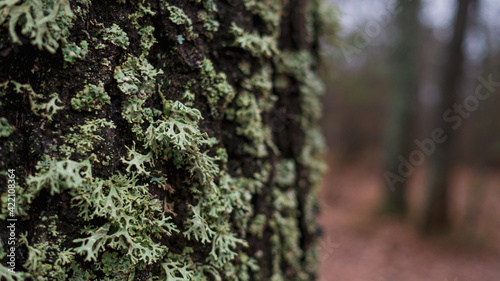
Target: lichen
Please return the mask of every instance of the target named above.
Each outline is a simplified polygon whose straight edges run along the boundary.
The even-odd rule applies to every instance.
[[[239,125],[236,131],[237,134],[248,138],[252,142],[249,144],[245,144],[244,149],[247,153],[260,158],[267,156],[268,152],[267,147],[273,148],[275,147],[271,139],[271,131],[269,127],[263,124],[261,112],[256,99],[255,96],[247,92],[242,92],[236,100],[236,103],[238,107],[236,114],[236,120]]]
[[[48,188],[51,194],[58,194],[67,189],[72,196],[72,205],[80,210],[80,217],[87,221],[100,217],[108,221],[103,225],[83,228],[82,233],[88,237],[74,239],[74,243],[81,244],[73,250],[80,255],[84,255],[87,261],[96,261],[99,254],[109,247],[109,248],[121,251],[132,264],[151,264],[162,258],[168,250],[165,246],[153,242],[152,238],[159,238],[165,235],[169,236],[179,231],[173,223],[169,222],[170,217],[165,217],[160,201],[156,199],[152,199],[146,185],[137,185],[137,177],[133,172],[131,176],[116,174],[106,181],[92,176],[92,170],[89,160],[81,163],[69,160],[55,162],[51,161],[41,163],[38,167],[40,171],[37,176],[30,176],[27,181],[31,197],[28,204],[39,194],[42,189]],[[33,250],[34,256],[28,267],[36,267],[42,257],[38,257],[40,246]]]
[[[85,85],[83,89],[76,94],[76,97],[71,99],[71,104],[73,109],[79,111],[85,110],[90,112],[95,110],[99,110],[106,104],[110,104],[110,99],[109,95],[105,91],[103,81],[99,81],[98,85],[90,84]]]
[[[278,36],[279,32],[280,22],[283,10],[283,1],[276,1],[268,0],[264,1],[248,0],[244,0],[245,7],[252,12],[260,17],[266,25],[266,27],[269,33]]]
[[[62,245],[66,239],[66,235],[62,235],[57,229],[57,221],[58,215],[46,217],[46,216],[41,217],[41,223],[37,225],[36,232],[42,234],[32,246],[28,240],[27,234],[20,234],[20,244],[26,246],[28,250],[28,257],[23,265],[23,267],[27,269],[30,276],[37,280],[45,281],[52,280],[62,280],[68,278],[68,271],[65,265],[69,265],[73,262],[75,254],[71,248],[69,249],[63,248]],[[47,240],[51,240],[50,244]]]
[[[148,175],[150,174],[150,172],[146,170],[145,164],[148,163],[152,166],[153,164],[152,152],[147,153],[149,154],[144,155],[140,153],[138,153],[135,149],[135,144],[134,142],[134,147],[131,149],[127,147],[128,153],[127,158],[129,158],[128,161],[125,157],[120,158],[123,163],[128,165],[126,169],[126,171],[130,173],[131,171],[132,166],[134,166],[137,171],[137,172],[140,176],[141,174]]]
[[[77,125],[69,129],[72,132],[68,134],[61,137],[64,141],[67,148],[61,147],[61,151],[68,151],[71,153],[64,155],[68,157],[74,152],[81,154],[86,154],[90,151],[94,151],[94,144],[98,141],[102,141],[105,139],[99,134],[105,126],[111,129],[117,128],[112,121],[106,121],[106,119],[94,119],[92,120],[85,120],[85,124],[81,125]]]
[[[8,120],[4,117],[1,117],[0,120],[0,137],[7,137],[11,135],[15,130],[15,127],[9,124]]]
[[[232,86],[228,83],[226,74],[223,72],[217,72],[214,68],[213,64],[209,59],[205,58],[202,65],[201,70],[202,77],[203,93],[207,98],[208,102],[211,107],[211,112],[213,116],[218,116],[219,114],[217,107],[219,100],[223,100],[223,104],[218,108],[224,109],[227,104],[232,101],[235,96],[235,92]]]
[[[64,58],[65,61],[71,64],[75,64],[77,58],[79,60],[84,60],[86,56],[88,53],[88,46],[89,46],[87,41],[84,40],[80,42],[80,46],[79,46],[74,42],[66,44],[62,47],[62,51]]]
[[[15,81],[9,81],[14,87],[15,92],[22,94],[27,94],[30,104],[32,112],[36,115],[47,119],[52,122],[53,115],[58,111],[61,110],[65,107],[57,105],[57,103],[62,103],[57,93],[53,93],[48,96],[49,101],[45,102],[40,101],[46,99],[43,95],[36,93],[32,88],[30,84],[22,84]]]
[[[207,31],[206,35],[209,40],[213,39],[214,34],[219,30],[220,24],[217,20],[214,19],[214,17],[213,13],[205,11],[200,11],[199,14],[199,19],[204,22],[203,26]]]
[[[271,57],[274,55],[279,54],[279,50],[277,46],[277,41],[275,36],[269,35],[260,35],[254,32],[251,33],[247,32],[233,23],[231,27],[231,33],[235,36],[235,40],[234,44],[242,49],[247,51],[255,57]]]
[[[156,69],[147,61],[147,59],[141,56],[140,58],[130,56],[123,64],[115,68],[114,77],[118,84],[118,87],[126,97],[123,106],[122,116],[132,125],[132,130],[137,136],[139,140],[142,140],[144,136],[144,131],[141,126],[143,124],[147,122],[152,124],[154,116],[160,113],[150,108],[143,108],[143,104],[156,92],[156,76],[164,72]]]
[[[19,24],[21,27],[21,33],[31,39],[31,44],[37,46],[40,50],[44,49],[54,54],[59,46],[58,40],[63,40],[68,35],[71,24],[71,20],[73,16],[68,0],[63,0],[43,1],[37,0],[20,2],[19,0],[5,0],[0,2],[0,24],[8,25],[10,35],[14,43],[23,44],[17,33],[16,28]]]
[[[46,140],[40,143],[41,157],[33,148],[30,152],[37,164],[16,191],[19,207],[13,211],[16,216],[25,216],[43,208],[35,200],[40,197],[63,203],[50,204],[39,217],[41,222],[23,238],[23,254],[27,256],[22,279],[59,280],[122,280],[149,279],[202,281],[207,280],[311,280],[318,247],[303,244],[305,235],[315,235],[316,192],[324,166],[319,159],[324,147],[317,124],[321,107],[319,101],[322,87],[315,72],[316,60],[304,50],[287,51],[277,48],[285,2],[273,0],[256,1],[246,0],[233,8],[239,12],[230,18],[210,0],[173,1],[116,1],[111,10],[117,15],[92,17],[90,13],[104,6],[100,3],[83,0],[71,1],[72,13],[67,0],[0,1],[0,23],[14,25],[9,31],[14,42],[17,28],[38,47],[54,52],[62,44],[62,56],[54,56],[65,69],[61,71],[54,68],[58,61],[37,59],[29,77],[15,77],[27,85],[8,80],[0,85],[0,96],[17,97],[16,102],[29,101],[33,123],[51,126],[50,133],[34,131],[32,138]],[[300,105],[286,109],[296,116],[289,120],[300,127],[290,141],[294,151],[291,156],[287,146],[282,153],[281,133],[273,130],[272,117],[279,105],[290,98]],[[311,40],[319,5],[308,6],[307,31]],[[12,113],[0,118],[0,136],[12,134]],[[34,21],[24,12],[16,18],[11,9],[26,6]],[[48,124],[35,115],[50,121],[61,111],[65,112],[61,122]],[[6,197],[3,193],[1,218],[7,218]],[[60,223],[78,226],[76,230],[68,232]],[[21,280],[20,275],[5,275],[8,280]],[[73,19],[76,27],[68,38]],[[35,15],[35,10],[41,7],[44,13]],[[77,79],[69,82],[58,77]],[[186,61],[195,59],[195,67]],[[262,250],[260,243],[269,247]],[[6,268],[0,265],[0,274]],[[57,79],[46,78],[53,74]]]
[[[128,38],[127,33],[122,30],[119,25],[115,24],[108,28],[105,28],[104,33],[103,39],[112,43],[113,44],[126,50],[130,43]]]
[[[140,43],[143,53],[144,56],[147,56],[149,53],[149,51],[154,44],[158,42],[154,36],[155,27],[151,26],[141,27],[138,33],[141,37],[141,43]]]
[[[197,35],[199,34],[194,33],[193,25],[192,21],[185,13],[182,9],[176,6],[172,5],[168,3],[165,3],[167,9],[169,13],[169,19],[174,23],[177,25],[182,25],[186,26],[186,35],[187,33],[189,39],[193,39],[199,36]]]

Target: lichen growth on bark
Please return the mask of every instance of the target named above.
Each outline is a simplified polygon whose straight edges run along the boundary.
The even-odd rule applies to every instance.
[[[316,58],[309,54],[313,46],[287,46],[280,43],[282,21],[286,20],[288,4],[278,0],[246,1],[229,9],[222,1],[206,0],[180,1],[152,1],[142,0],[105,2],[77,0],[0,1],[0,24],[10,28],[0,32],[0,36],[11,38],[13,46],[21,43],[17,28],[34,44],[0,58],[13,71],[0,73],[0,108],[6,112],[0,119],[1,169],[11,166],[27,172],[19,178],[17,218],[28,218],[20,225],[23,235],[16,251],[22,254],[22,273],[4,274],[8,280],[20,280],[24,277],[45,280],[314,280],[317,229],[313,219],[317,211],[316,193],[324,166],[320,159],[324,147],[318,125],[322,87],[316,73]],[[2,194],[0,218],[8,217],[5,190],[0,187]],[[309,21],[318,13],[316,3],[306,10]],[[315,38],[314,23],[309,23],[307,38]],[[40,49],[55,53],[48,58]],[[22,57],[26,52],[34,52],[31,58]],[[0,263],[0,274],[8,271]]]

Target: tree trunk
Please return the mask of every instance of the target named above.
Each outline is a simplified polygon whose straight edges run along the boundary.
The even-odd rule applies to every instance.
[[[454,106],[458,101],[460,81],[463,74],[464,55],[463,54],[463,45],[467,24],[468,14],[469,8],[475,0],[458,0],[458,4],[457,13],[455,19],[453,37],[449,44],[448,51],[446,55],[440,89],[441,89],[441,100],[438,112],[436,116],[435,128],[441,128],[446,136],[446,142],[441,145],[437,145],[434,153],[431,157],[429,185],[424,209],[424,213],[421,228],[422,232],[427,233],[444,231],[449,227],[448,206],[449,177],[451,172],[452,164],[452,142],[454,138],[454,130],[459,128],[452,124],[442,115],[450,110],[454,110]]]
[[[1,103],[0,124],[1,216],[7,226],[0,227],[4,263],[0,264],[0,275],[9,280],[154,280],[313,280],[315,275],[318,229],[314,221],[317,213],[316,193],[324,166],[321,160],[323,145],[318,124],[322,86],[316,74],[318,29],[322,4],[318,0],[262,1],[202,0],[186,1],[136,1],[36,0],[32,1],[0,1],[0,99]]]
[[[386,214],[403,216],[407,214],[406,192],[406,183],[408,178],[413,172],[402,167],[401,157],[407,158],[411,151],[412,147],[412,131],[418,80],[417,66],[419,33],[420,27],[418,16],[420,5],[420,1],[407,1],[401,0],[398,5],[400,12],[397,17],[398,26],[400,30],[393,57],[393,88],[388,117],[386,137],[387,164],[387,171],[384,176],[388,185],[384,210]]]

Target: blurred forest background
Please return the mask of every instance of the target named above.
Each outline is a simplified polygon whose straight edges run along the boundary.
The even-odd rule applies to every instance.
[[[320,197],[324,211],[319,220],[324,229],[320,281],[338,280],[403,281],[420,280],[438,281],[485,280],[500,281],[500,117],[500,1],[492,0],[329,0],[337,9],[340,26],[335,38],[323,42],[323,75],[328,90],[324,98],[323,128],[330,149],[327,158],[330,168]]]

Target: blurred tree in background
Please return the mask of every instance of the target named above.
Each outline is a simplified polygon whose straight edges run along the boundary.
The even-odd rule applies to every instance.
[[[422,220],[422,230],[426,233],[445,230],[449,227],[448,204],[449,197],[451,169],[454,167],[453,153],[454,143],[456,139],[456,134],[454,131],[460,127],[459,123],[450,124],[450,118],[446,113],[452,109],[456,109],[456,105],[462,106],[461,112],[464,110],[460,97],[460,90],[464,68],[464,53],[463,48],[469,17],[472,17],[470,10],[476,10],[475,4],[477,0],[457,0],[458,7],[453,28],[453,35],[445,54],[443,56],[444,61],[440,89],[440,102],[435,119],[434,127],[443,130],[443,139],[446,138],[445,143],[441,144],[435,144],[436,147],[434,153],[430,157],[430,171],[428,191],[424,207],[424,212]],[[464,114],[471,114],[467,112]]]
[[[387,198],[384,207],[385,213],[404,216],[407,212],[406,193],[407,178],[413,173],[414,168],[406,167],[401,160],[403,155],[409,155],[413,147],[413,135],[416,111],[415,104],[417,100],[418,88],[418,63],[420,35],[420,23],[418,17],[420,9],[420,1],[416,0],[412,1],[400,0],[397,5],[399,10],[396,20],[398,31],[393,53],[390,62],[393,85],[391,91],[388,118],[386,122],[386,151],[387,171],[383,174],[388,185],[386,194]]]
[[[500,51],[497,16],[500,10],[499,2],[490,0],[474,1],[453,1],[447,4],[440,1],[351,1],[335,1],[344,12],[344,30],[340,33],[337,48],[324,55],[335,68],[328,75],[336,79],[328,79],[324,124],[325,135],[332,148],[330,158],[335,167],[376,172],[380,179],[376,186],[384,185],[379,200],[385,213],[409,215],[424,233],[448,229],[451,222],[472,221],[478,216],[485,194],[482,190],[484,176],[495,170],[500,165],[500,121],[496,116],[500,101],[496,91],[500,65],[498,58]],[[488,90],[492,94],[470,112],[466,112],[464,101],[470,100],[483,80],[492,81]],[[456,173],[461,170],[474,170],[475,183],[467,186],[467,200],[458,199]],[[429,144],[435,136],[444,141]],[[461,216],[466,208],[467,218]]]

